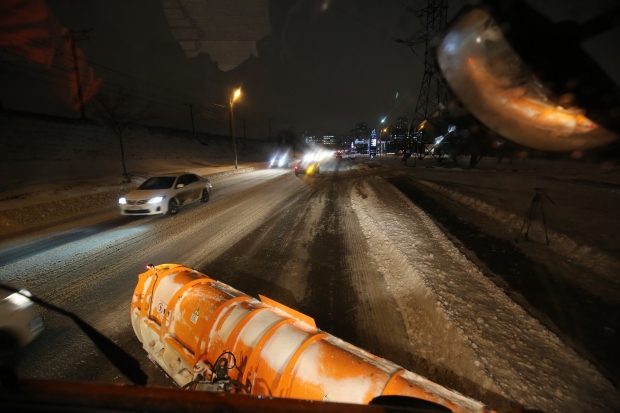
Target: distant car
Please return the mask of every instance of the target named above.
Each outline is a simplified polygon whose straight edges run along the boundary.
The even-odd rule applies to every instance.
[[[179,173],[151,177],[135,189],[119,199],[119,206],[123,215],[143,215],[166,214],[175,215],[181,207],[198,200],[205,202],[209,200],[212,190],[212,184],[208,179],[200,177],[194,174],[184,173]]]
[[[33,302],[27,297],[31,294],[26,290],[21,290],[22,294],[6,290],[0,288],[0,364],[8,364],[14,356],[18,349],[31,342],[43,329],[43,324],[34,307]]]
[[[320,173],[320,163],[315,160],[300,160],[294,168],[294,172],[297,177],[300,174],[312,175]]]
[[[343,157],[343,151],[337,151],[335,155],[336,159],[342,159]]]
[[[278,153],[271,159],[269,167],[270,168],[276,167],[277,168],[284,168],[288,167],[288,151],[283,154]]]

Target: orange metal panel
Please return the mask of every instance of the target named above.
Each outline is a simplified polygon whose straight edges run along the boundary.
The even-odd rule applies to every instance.
[[[208,332],[212,328],[214,319],[219,308],[226,305],[229,301],[230,297],[218,290],[211,288],[212,282],[208,283],[196,283],[184,293],[173,309],[176,316],[169,326],[167,332],[175,336],[177,340],[187,346],[195,354],[195,358],[194,362],[198,361],[201,355],[206,352],[208,340],[203,340],[203,337],[208,337]]]
[[[205,284],[214,281],[208,278],[204,278],[202,279],[198,279],[189,282],[179,289],[173,296],[167,304],[167,309],[174,310],[177,305],[187,291],[198,284]],[[174,311],[167,311],[163,318],[161,328],[161,338],[163,339],[170,330],[171,321],[177,321],[176,326],[178,330],[180,320],[171,320],[171,317],[174,317]],[[186,346],[191,348],[193,353],[197,342],[197,334],[196,336],[196,340],[191,340],[192,334],[183,334],[183,332],[179,332],[174,336],[178,336],[180,341]],[[190,304],[184,300],[183,307],[186,309],[192,308]],[[197,324],[199,317],[197,316],[194,324]],[[188,324],[185,328],[191,328]]]
[[[472,411],[462,405],[468,403],[465,397],[457,393],[451,392],[424,378],[404,370],[400,370],[394,374],[384,390],[382,395],[392,395],[407,396],[421,399],[440,404],[450,409],[455,413],[462,413]],[[456,403],[452,400],[455,398],[463,403]]]
[[[258,395],[270,395],[271,391],[263,385],[262,381],[259,377],[259,384],[255,383],[256,377],[256,371],[261,359],[261,352],[265,344],[282,325],[295,323],[295,320],[291,319],[283,319],[283,320],[275,324],[264,333],[256,345],[248,361],[242,377],[242,383],[246,383],[248,380],[251,387],[251,394]]]
[[[238,380],[241,378],[242,374],[240,373],[246,366],[247,361],[251,355],[254,349],[240,342],[239,336],[244,327],[258,314],[262,311],[268,310],[268,307],[255,307],[235,326],[228,339],[224,348],[229,349],[235,356],[238,369],[232,370],[230,373],[231,378]],[[245,304],[251,305],[251,303],[242,303]]]
[[[487,407],[345,342],[316,329],[313,319],[261,295],[262,303],[226,285],[211,279],[186,267],[168,264],[151,269],[139,276],[131,307],[132,323],[137,335],[150,355],[180,386],[190,381],[193,373],[205,370],[204,362],[212,367],[223,352],[230,351],[236,358],[238,370],[230,370],[229,375],[250,387],[251,394],[313,400],[322,400],[366,404],[379,395],[397,395],[414,397],[442,404],[455,412],[488,412]]]
[[[312,327],[316,328],[316,325],[314,319],[302,313],[295,310],[276,301],[264,296],[259,294],[259,297],[262,302],[268,305],[281,310],[288,314],[292,317],[297,319],[311,326]]]
[[[265,386],[268,390],[268,394],[272,396],[279,396],[276,392],[282,376],[283,376],[290,361],[298,348],[312,336],[312,332],[302,330],[298,328],[292,323],[280,326],[271,332],[269,340],[266,341],[262,348],[259,361],[256,367],[256,377],[261,379],[260,385]]]
[[[206,351],[203,351],[203,355],[202,359],[207,361],[213,365],[221,354],[229,350],[225,346],[227,340],[232,326],[227,322],[232,313],[239,312],[238,307],[244,312],[239,304],[252,300],[248,297],[236,297],[225,302],[214,314],[213,319],[213,324],[209,330],[207,325],[201,339],[206,340]],[[223,329],[226,325],[227,329]]]
[[[279,384],[275,391],[276,397],[290,397],[291,389],[291,383],[293,371],[300,357],[308,346],[314,342],[321,339],[328,337],[327,333],[318,333],[311,336],[299,347],[291,358],[286,367]]]
[[[328,337],[310,344],[300,356],[292,373],[292,377],[289,387],[289,397],[307,399],[359,403],[366,404],[381,393],[392,374],[399,367],[391,363],[358,349],[332,337]]]
[[[255,311],[253,317],[248,321],[246,325],[239,333],[237,341],[232,350],[237,357],[240,368],[243,366],[242,371],[247,371],[256,368],[256,357],[260,357],[260,354],[252,358],[255,351],[259,353],[262,349],[262,345],[267,341],[265,335],[269,336],[269,330],[285,319],[280,315],[270,309],[269,311]],[[246,385],[252,385],[248,381]],[[292,322],[295,320],[288,319]],[[254,360],[254,364],[250,363]]]

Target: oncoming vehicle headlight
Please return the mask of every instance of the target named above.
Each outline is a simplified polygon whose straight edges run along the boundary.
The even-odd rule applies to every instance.
[[[126,203],[126,199],[125,197],[121,197],[118,202],[120,203],[118,204],[126,204],[127,202]]]
[[[149,204],[155,204],[160,202],[165,198],[161,196],[157,197],[155,197],[149,200],[148,203]]]

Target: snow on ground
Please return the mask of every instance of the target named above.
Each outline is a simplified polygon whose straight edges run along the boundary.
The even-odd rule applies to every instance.
[[[521,403],[526,407],[551,411],[619,411],[620,405],[617,390],[589,363],[581,358],[577,354],[509,298],[454,246],[428,216],[384,180],[377,178],[354,189],[351,194],[353,206],[368,239],[382,240],[373,243],[371,251],[380,267],[405,319],[412,353],[440,363],[457,374],[485,388]]]
[[[457,172],[433,177],[427,175],[418,182],[426,187],[497,222],[515,235],[519,233],[524,223],[525,213],[534,194],[534,187],[545,187],[543,199],[547,223],[547,231],[550,243],[547,247],[562,256],[569,257],[616,288],[620,288],[620,281],[617,276],[620,271],[620,261],[617,255],[619,246],[617,234],[620,229],[620,223],[617,212],[620,206],[620,174],[617,167],[586,164],[528,160],[527,171],[502,177],[496,173],[491,177],[483,172],[468,176]],[[539,222],[534,222],[529,235],[539,242],[546,242]]]
[[[119,139],[104,125],[91,121],[33,118],[14,115],[3,111],[0,115],[0,132],[3,154],[7,155],[0,166],[0,208],[21,207],[29,203],[64,197],[70,197],[83,191],[104,190],[122,186],[124,181]],[[129,128],[123,138],[127,172],[138,181],[155,173],[186,170],[204,174],[229,171],[234,168],[232,141],[228,138],[181,131],[142,127]],[[266,142],[237,138],[237,148],[239,163],[265,163],[276,147]]]
[[[381,239],[369,248],[384,276],[406,322],[411,353],[441,365],[481,387],[532,407],[549,411],[620,411],[618,392],[601,374],[511,300],[458,251],[431,219],[382,179],[373,179],[351,191],[352,202],[366,237]],[[168,171],[185,170],[203,175],[232,173],[232,149],[229,141],[220,139],[199,140],[186,133],[168,133],[141,128],[131,130],[126,137],[127,167],[135,182],[128,184],[123,182],[117,138],[103,127],[87,123],[64,123],[14,117],[0,121],[3,153],[7,155],[0,167],[0,232],[15,231],[28,225],[113,207],[118,193],[126,191],[148,176]],[[417,168],[405,168],[398,158],[387,158],[369,161],[364,157],[342,160],[340,170],[385,171],[392,167],[414,172],[421,184],[462,205],[477,211],[513,231],[518,230],[533,195],[533,187],[546,187],[557,205],[549,209],[550,248],[587,266],[611,285],[618,284],[618,251],[620,167],[530,160],[512,165],[497,165],[496,159],[484,159],[477,170],[429,168],[437,164],[431,159],[417,163]],[[238,145],[240,167],[264,167],[271,153],[271,146],[246,140]],[[21,225],[6,226],[6,213],[21,214]],[[586,185],[571,186],[572,181]]]
[[[0,147],[6,157],[0,165],[0,234],[15,231],[51,220],[113,206],[119,195],[127,192],[153,174],[177,171],[186,171],[215,179],[231,173],[264,167],[269,156],[276,148],[270,143],[238,138],[237,143],[239,169],[235,170],[232,141],[224,137],[214,137],[190,132],[141,127],[130,128],[124,135],[125,160],[128,174],[133,178],[129,184],[123,173],[118,137],[104,126],[95,122],[55,118],[51,119],[2,111],[0,115]]]

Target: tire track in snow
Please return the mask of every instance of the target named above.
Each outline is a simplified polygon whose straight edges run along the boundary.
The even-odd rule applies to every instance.
[[[278,196],[282,201],[278,209],[251,232],[247,233],[241,240],[214,260],[204,260],[197,269],[221,281],[231,285],[254,297],[262,294],[298,310],[307,293],[307,282],[308,262],[307,241],[314,226],[317,207],[322,208],[312,201],[317,189],[306,186],[298,180],[294,180],[283,187]],[[286,192],[292,192],[291,196],[285,199]]]
[[[348,310],[358,306],[358,298],[352,288],[350,274],[345,264],[345,256],[346,250],[340,232],[341,223],[340,209],[338,205],[339,191],[334,180],[324,178],[313,183],[321,188],[316,194],[316,202],[322,205],[321,214],[308,245],[309,259],[308,286],[309,292],[307,300],[303,303],[302,312],[311,315],[319,328],[337,336],[346,341],[357,344],[358,340],[355,313]]]
[[[145,223],[141,220],[133,221],[118,228],[87,239],[66,244],[29,258],[0,268],[0,279],[19,285],[26,285],[44,298],[56,303],[67,302],[101,282],[111,273],[117,273],[126,269],[128,262],[151,263],[154,257],[164,260],[168,257],[179,257],[180,246],[194,243],[210,245],[207,252],[213,257],[225,250],[247,226],[260,222],[260,217],[279,200],[267,199],[256,202],[258,198],[267,198],[262,190],[265,185],[276,185],[285,175],[273,179],[220,200],[195,208],[189,207],[173,217],[157,217]],[[244,216],[244,220],[234,219],[223,219],[223,215]],[[204,249],[197,254],[205,254]],[[184,264],[191,265],[193,261]]]
[[[409,351],[405,325],[401,315],[397,310],[397,304],[390,293],[383,277],[370,255],[370,249],[376,247],[367,243],[358,218],[353,210],[350,193],[352,187],[359,187],[359,181],[347,180],[340,183],[338,203],[340,207],[341,223],[339,230],[342,234],[346,251],[346,258],[351,279],[351,283],[358,297],[359,307],[348,310],[356,313],[358,342],[354,343],[372,353],[385,358],[417,373],[424,374],[414,362]]]
[[[135,338],[128,320],[128,306],[137,275],[143,268],[141,264],[152,261],[153,256],[160,257],[164,260],[178,256],[180,252],[200,248],[201,244],[212,245],[211,240],[222,251],[272,214],[282,200],[268,195],[270,188],[281,186],[281,179],[276,179],[210,205],[202,205],[198,208],[187,208],[173,218],[155,219],[147,222],[137,221],[106,234],[101,234],[86,241],[74,242],[1,269],[0,278],[10,278],[46,299],[82,316],[95,327],[110,337]],[[98,371],[109,366],[100,367],[100,357],[93,357],[93,346],[71,325],[57,316],[42,311],[48,329],[41,338],[31,345],[32,351],[28,352],[24,365],[20,366],[20,373],[27,377],[39,377],[66,379],[95,377]],[[204,229],[216,222],[223,226],[223,230],[204,235]],[[227,209],[243,216],[243,220],[234,219],[237,215],[225,215]],[[57,360],[71,361],[60,366]],[[139,353],[134,355],[141,360],[145,354]],[[53,348],[54,358],[48,356]],[[117,382],[127,382],[119,377]]]

